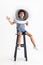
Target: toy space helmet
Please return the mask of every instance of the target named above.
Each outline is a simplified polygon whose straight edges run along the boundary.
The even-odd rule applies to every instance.
[[[25,20],[24,21],[28,19],[28,15],[29,16],[27,11],[23,9],[18,9],[20,10],[17,10],[15,15],[16,17],[16,19],[20,19],[19,15],[18,17],[19,12],[24,12],[24,18],[21,20]]]

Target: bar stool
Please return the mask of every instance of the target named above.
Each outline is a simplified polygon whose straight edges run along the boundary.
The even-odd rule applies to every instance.
[[[23,34],[22,33],[23,37],[24,44],[21,44],[21,47],[24,47],[24,56],[27,62],[27,53],[26,46],[26,42],[25,35],[27,34]],[[14,57],[14,61],[16,61],[17,52],[18,42],[18,33],[17,36],[16,43],[15,50]]]

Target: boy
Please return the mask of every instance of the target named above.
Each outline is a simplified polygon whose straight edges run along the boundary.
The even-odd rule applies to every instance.
[[[10,17],[6,16],[6,18],[12,26],[15,23],[18,21],[18,22],[21,22],[21,23],[17,23],[17,33],[20,36],[18,37],[18,47],[20,47],[21,44],[20,43],[21,43],[21,36],[22,36],[22,34],[25,34],[30,37],[30,39],[35,49],[36,48],[35,42],[31,33],[31,34],[25,30],[25,24],[28,25],[28,21],[24,24],[24,23],[22,23],[22,20],[24,22],[24,20],[27,20],[25,19],[26,13],[25,10],[22,9],[18,11],[18,16],[19,18],[14,20],[14,21],[10,19]],[[24,20],[23,20],[24,19]],[[21,23],[22,23],[22,24]]]

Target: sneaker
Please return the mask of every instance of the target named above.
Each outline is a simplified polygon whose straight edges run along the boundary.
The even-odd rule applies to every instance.
[[[38,49],[35,45],[33,48],[37,50],[38,50]]]
[[[21,48],[21,46],[16,47],[20,50]]]

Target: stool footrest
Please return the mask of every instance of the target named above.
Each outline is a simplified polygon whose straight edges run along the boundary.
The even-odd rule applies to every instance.
[[[21,47],[24,47],[24,44],[21,44]]]
[[[19,45],[22,47],[24,47],[24,44]],[[18,48],[18,43],[17,46]]]

